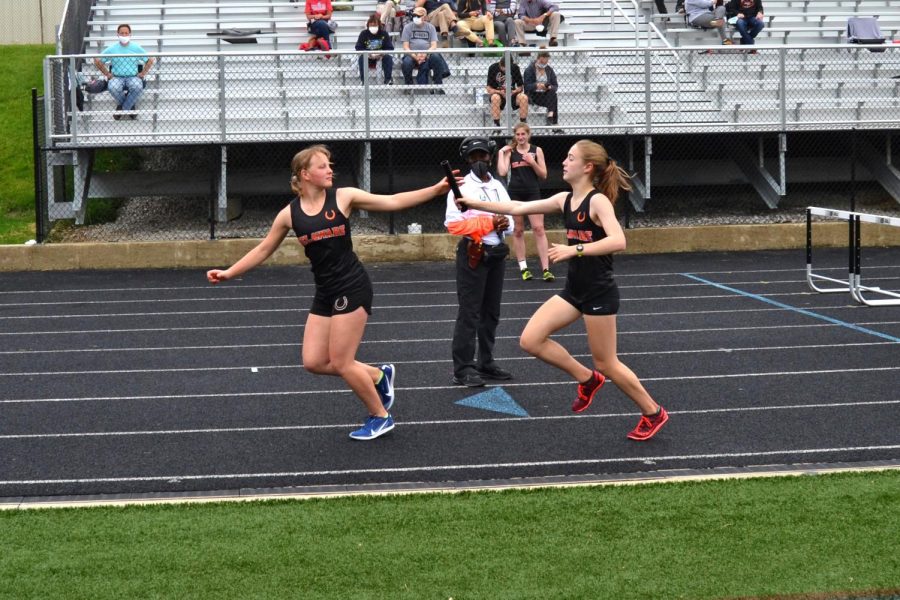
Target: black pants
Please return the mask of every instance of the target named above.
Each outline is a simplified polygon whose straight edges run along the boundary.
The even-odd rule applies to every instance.
[[[548,113],[548,122],[552,125],[558,123],[558,115],[557,106],[558,102],[556,89],[552,89],[544,92],[535,92],[529,95],[529,101],[533,104],[545,107]]]
[[[468,239],[464,237],[458,245],[456,255],[456,272],[458,303],[459,305],[452,343],[452,355],[454,366],[454,375],[460,376],[476,367],[475,357],[477,340],[478,358],[477,367],[492,366],[496,330],[499,322],[500,311],[505,270],[505,260],[509,253],[509,247],[504,243],[491,247],[485,246],[486,252],[480,264],[474,270],[469,266],[467,253]]]
[[[655,0],[655,2],[657,9],[660,14],[667,14],[667,9],[665,4],[665,0]]]

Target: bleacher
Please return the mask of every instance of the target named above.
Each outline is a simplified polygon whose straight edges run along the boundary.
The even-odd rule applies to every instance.
[[[376,2],[335,2],[335,52],[296,52],[297,44],[307,39],[303,3],[284,0],[96,0],[83,50],[95,54],[116,42],[116,25],[127,21],[133,28],[132,39],[153,54],[164,53],[152,70],[134,121],[114,121],[114,102],[108,93],[89,95],[56,141],[68,148],[114,145],[298,141],[328,139],[372,139],[392,137],[454,137],[493,132],[484,91],[486,73],[496,54],[457,42],[443,51],[453,74],[440,86],[405,86],[396,59],[393,86],[381,85],[379,69],[370,72],[370,86],[361,86],[353,46]],[[569,135],[803,130],[858,127],[861,119],[873,128],[893,127],[900,117],[900,52],[877,53],[845,45],[845,22],[849,16],[877,16],[887,38],[900,37],[900,5],[886,0],[765,0],[767,28],[757,37],[757,53],[751,54],[739,45],[722,47],[715,33],[689,27],[668,0],[669,15],[657,15],[653,0],[560,0],[565,19],[551,62],[560,80],[560,127]],[[230,43],[225,35],[207,35],[228,30],[255,30],[252,43]],[[529,122],[538,135],[551,134],[541,117],[544,110],[533,105]],[[79,64],[82,77],[99,75],[91,60]],[[517,57],[523,71],[537,49],[532,46]],[[841,49],[794,46],[842,43]],[[529,33],[528,42],[536,46],[547,41]]]

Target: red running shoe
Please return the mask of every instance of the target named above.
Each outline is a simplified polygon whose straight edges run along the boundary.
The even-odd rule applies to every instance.
[[[587,383],[578,385],[577,393],[577,397],[572,406],[572,411],[578,413],[582,412],[588,408],[596,394],[604,384],[606,380],[605,376],[596,370],[593,370],[591,378]]]
[[[632,431],[627,434],[628,438],[639,441],[644,441],[649,439],[654,436],[657,432],[668,420],[668,415],[665,409],[660,406],[659,413],[652,416],[642,415],[638,424]]]

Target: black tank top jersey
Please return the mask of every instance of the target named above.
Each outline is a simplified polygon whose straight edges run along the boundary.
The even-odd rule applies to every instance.
[[[598,293],[602,293],[614,285],[612,255],[602,255],[586,256],[569,259],[569,263],[566,287],[574,297],[588,298]],[[603,228],[592,220],[589,213],[591,199],[597,192],[596,190],[588,194],[576,211],[572,211],[572,192],[567,195],[564,205],[564,220],[568,245],[587,244],[608,237]]]
[[[311,216],[304,213],[301,208],[299,198],[294,198],[290,203],[292,227],[310,262],[317,288],[325,294],[334,294],[364,282],[368,277],[352,246],[350,224],[349,220],[337,207],[336,192],[333,188],[326,191],[326,198],[322,209],[317,215]]]
[[[523,155],[514,148],[510,154],[510,178],[508,188],[510,192],[519,192],[524,193],[535,192],[540,193],[540,187],[537,174],[532,167],[523,160]],[[528,153],[536,154],[535,146],[529,144]]]

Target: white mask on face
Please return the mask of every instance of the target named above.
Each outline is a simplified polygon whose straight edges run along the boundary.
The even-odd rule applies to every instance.
[[[414,17],[413,18],[413,23],[416,25],[420,25],[422,22],[422,18],[418,16]]]
[[[130,35],[119,35],[118,38],[119,42],[123,45],[127,45],[130,41],[131,37]]]
[[[376,35],[378,33],[379,29],[378,27],[372,26],[367,28],[372,35]]]

